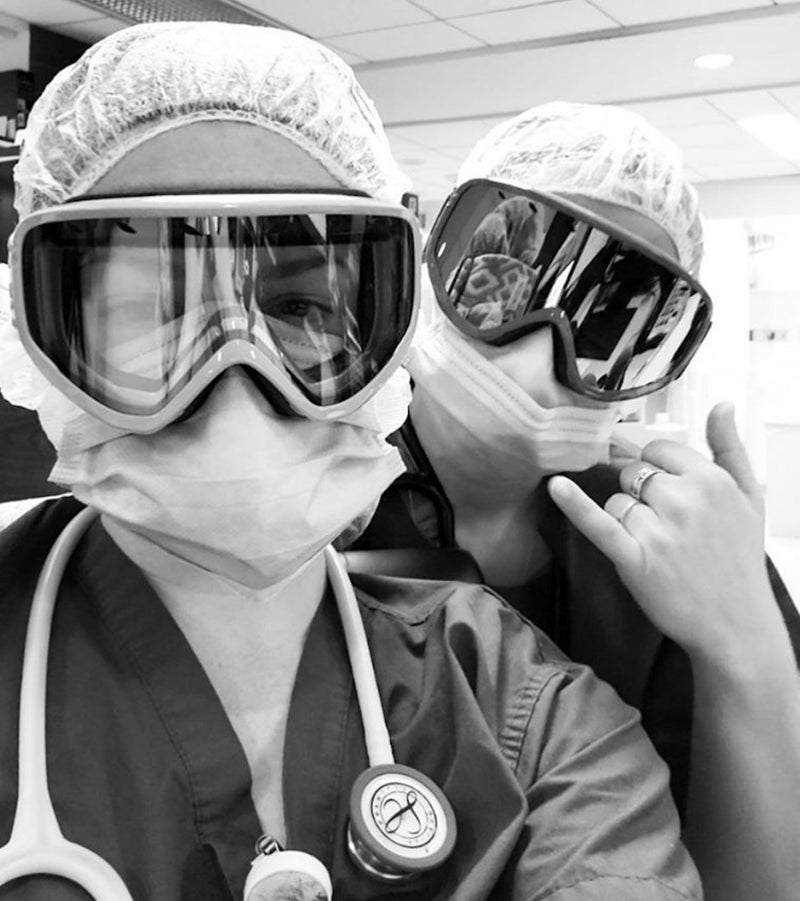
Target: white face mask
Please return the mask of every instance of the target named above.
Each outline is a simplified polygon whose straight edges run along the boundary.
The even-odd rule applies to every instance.
[[[518,492],[535,487],[543,475],[566,471],[579,471],[608,460],[610,431],[617,417],[616,407],[591,408],[565,405],[545,408],[492,362],[484,357],[448,322],[442,318],[421,335],[407,366],[415,382],[412,415],[425,449],[444,466],[451,467],[498,491]]]
[[[66,427],[52,478],[71,487],[76,497],[104,513],[110,531],[126,552],[147,569],[167,576],[169,554],[251,589],[265,588],[289,576],[374,505],[381,492],[404,470],[399,454],[384,438],[404,422],[410,398],[408,374],[400,369],[362,409],[343,420],[327,423],[279,416],[245,374],[232,369],[219,381],[203,406],[185,422],[176,423],[153,435],[126,435],[83,450]]]

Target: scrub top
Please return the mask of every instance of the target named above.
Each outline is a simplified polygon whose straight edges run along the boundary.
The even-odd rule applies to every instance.
[[[412,885],[380,884],[358,870],[348,857],[345,840],[351,784],[367,766],[362,725],[334,598],[324,597],[310,625],[289,710],[283,770],[287,847],[315,854],[332,873],[335,901],[394,898],[531,901],[646,901],[701,898],[697,873],[679,839],[679,822],[669,794],[667,771],[640,727],[638,715],[587,668],[567,661],[549,640],[493,594],[478,586],[365,576],[354,583],[371,650],[396,759],[425,773],[444,790],[455,812],[459,832],[453,857],[434,874]],[[118,871],[136,901],[239,901],[260,827],[250,795],[250,775],[243,750],[202,667],[181,632],[141,574],[95,520],[76,549],[65,573],[55,610],[48,672],[47,751],[51,795],[64,836],[97,852]],[[69,498],[36,507],[0,535],[0,842],[9,837],[17,792],[17,725],[23,641],[34,587],[48,549],[79,505]],[[2,899],[78,899],[86,896],[70,883],[37,875],[0,889]]]
[[[504,599],[547,634],[569,658],[590,666],[601,679],[613,686],[623,700],[641,712],[644,729],[670,769],[672,793],[682,818],[686,819],[693,710],[693,684],[690,660],[683,650],[652,624],[624,585],[610,560],[564,516],[549,496],[544,480],[535,493],[536,525],[552,556],[552,565],[523,586],[498,588]],[[387,489],[365,533],[356,541],[355,548],[366,551],[393,548],[425,549],[455,547],[452,511],[442,487],[427,460],[409,420],[393,438],[403,454],[408,470]],[[619,471],[602,463],[585,471],[567,474],[601,507],[619,488]],[[767,558],[767,569],[772,589],[800,666],[800,613],[772,562]],[[412,554],[404,574],[415,568]],[[435,565],[429,560],[425,564],[430,571]]]

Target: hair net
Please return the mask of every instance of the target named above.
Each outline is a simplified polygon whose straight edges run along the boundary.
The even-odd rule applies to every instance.
[[[514,183],[520,186],[565,194],[578,194],[627,207],[648,216],[669,234],[676,246],[681,263],[692,273],[697,273],[702,255],[702,231],[696,191],[686,178],[679,149],[639,115],[615,106],[552,102],[531,109],[496,126],[474,148],[463,163],[458,175],[459,184],[473,178],[490,178]]]
[[[351,69],[332,52],[309,38],[281,29],[213,22],[144,24],[124,29],[95,44],[73,65],[57,75],[34,106],[29,119],[19,163],[15,170],[17,212],[22,216],[80,194],[95,183],[130,150],[155,135],[191,122],[220,119],[248,122],[280,134],[297,144],[348,186],[380,199],[398,202],[409,184],[395,163],[376,110],[355,79]]]
[[[32,109],[15,173],[15,205],[21,217],[84,193],[132,149],[154,136],[190,122],[223,120],[251,123],[290,139],[348,187],[389,202],[398,202],[410,183],[396,165],[375,107],[360,87],[350,67],[319,43],[288,30],[214,22],[182,23],[145,24],[123,29],[92,46],[76,63],[56,75]],[[0,392],[12,403],[38,410],[57,393],[37,370],[22,347],[11,317],[5,273],[0,288]],[[60,404],[75,418],[80,411],[59,395]],[[54,419],[66,419],[64,410]]]
[[[49,384],[30,359],[22,344],[13,321],[9,286],[10,274],[7,264],[0,262],[0,392],[9,403],[31,409],[37,409],[49,388]]]

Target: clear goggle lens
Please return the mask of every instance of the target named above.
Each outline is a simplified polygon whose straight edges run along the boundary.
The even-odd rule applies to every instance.
[[[382,380],[408,337],[415,313],[417,239],[408,216],[383,212],[293,212],[266,214],[111,215],[107,202],[91,201],[44,214],[45,221],[27,227],[19,239],[23,306],[22,333],[67,383],[91,401],[92,411],[107,410],[111,420],[158,417],[186,406],[219,372],[234,364],[247,365],[260,374],[301,414],[326,418]],[[343,198],[344,206],[358,207],[359,198]]]

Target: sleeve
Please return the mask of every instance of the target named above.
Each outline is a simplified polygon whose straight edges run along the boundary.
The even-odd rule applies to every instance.
[[[772,560],[768,556],[766,561],[769,580],[787,629],[798,665],[800,666],[800,610],[792,597]]]
[[[638,712],[622,703],[614,691],[583,666],[547,667],[550,672],[539,689],[521,693],[518,702],[527,705],[527,719],[515,770],[528,800],[528,813],[508,875],[510,883],[502,897],[519,901],[670,901],[703,898],[696,868],[680,840],[679,820],[669,792],[668,769],[655,752],[640,725]]]

